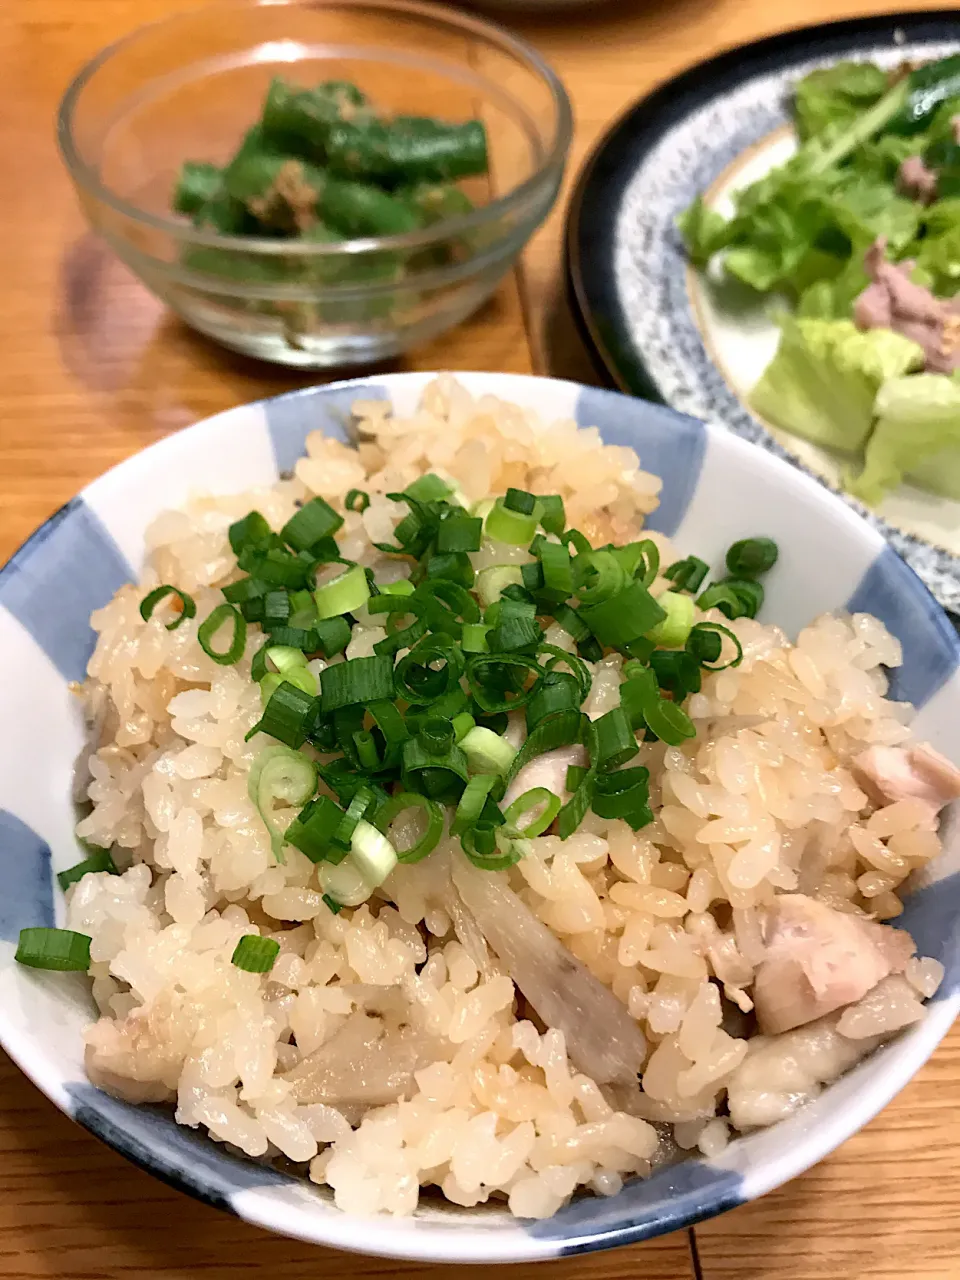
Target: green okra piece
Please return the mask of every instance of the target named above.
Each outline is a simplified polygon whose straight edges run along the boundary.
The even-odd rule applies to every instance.
[[[322,218],[334,229],[348,236],[376,236],[401,234],[418,229],[425,224],[425,219],[412,203],[400,196],[390,194],[371,184],[348,181],[327,174],[323,183],[319,207]]]
[[[340,121],[329,128],[326,143],[327,165],[337,174],[385,182],[441,182],[486,172],[488,164],[486,134],[482,121],[473,120],[458,124],[450,124],[424,117],[399,116],[389,121],[356,122]]]
[[[468,196],[454,184],[444,183],[442,184],[421,184],[397,193],[404,196],[420,211],[428,225],[472,212],[475,206]]]
[[[262,110],[261,125],[263,137],[274,146],[310,158],[323,159],[329,128],[340,120],[352,118],[366,106],[366,98],[356,86],[344,81],[326,81],[312,89],[302,89],[280,78],[275,78],[271,84]]]
[[[211,200],[217,195],[221,188],[221,170],[212,163],[186,160],[181,166],[175,187],[172,204],[176,212],[191,215],[197,214]]]

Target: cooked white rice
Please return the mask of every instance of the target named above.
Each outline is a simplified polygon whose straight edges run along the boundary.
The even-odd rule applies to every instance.
[[[746,653],[741,667],[712,674],[686,704],[699,737],[679,748],[644,742],[638,761],[649,766],[655,822],[638,832],[590,814],[569,841],[544,836],[504,879],[582,962],[622,1000],[648,1040],[642,1090],[603,1088],[572,1067],[561,1031],[540,1031],[497,962],[480,966],[456,936],[449,910],[450,861],[463,855],[450,839],[418,866],[400,866],[370,904],[335,916],[322,901],[314,864],[290,846],[280,866],[247,791],[247,772],[267,738],[243,739],[262,709],[249,662],[261,639],[251,632],[245,658],[234,667],[216,666],[197,644],[197,628],[237,569],[227,538],[228,524],[255,507],[278,529],[302,499],[318,493],[339,507],[347,490],[365,488],[373,499],[364,514],[346,513],[344,555],[370,565],[382,582],[406,571],[370,546],[389,537],[404,508],[383,497],[430,469],[456,481],[471,502],[516,486],[564,496],[570,520],[595,541],[629,541],[656,504],[659,481],[640,470],[636,456],[564,421],[543,432],[531,413],[487,397],[475,402],[451,379],[429,387],[417,414],[398,421],[384,402],[358,405],[360,446],[354,450],[314,433],[292,480],[228,499],[201,497],[154,520],[147,534],[148,564],[141,585],[125,587],[91,619],[99,637],[83,695],[97,734],[80,837],[113,850],[123,875],[89,874],[68,891],[68,926],[92,937],[92,989],[102,1017],[87,1032],[87,1066],[92,1081],[128,1099],[175,1104],[177,1120],[256,1158],[292,1160],[349,1212],[409,1214],[426,1186],[465,1207],[505,1197],[513,1214],[538,1218],[555,1212],[580,1186],[608,1196],[680,1150],[715,1156],[735,1131],[773,1122],[791,1113],[893,1031],[919,1018],[943,971],[935,961],[914,959],[855,1006],[777,1037],[749,1036],[753,974],[762,950],[756,909],[779,893],[802,892],[841,910],[885,921],[901,911],[897,887],[941,848],[930,816],[908,800],[875,810],[848,767],[859,750],[907,741],[910,708],[884,700],[886,667],[900,663],[900,645],[869,615],[819,618],[792,645],[776,627],[745,619],[732,624]],[[335,1037],[341,1049],[339,1103],[299,1101],[287,1073]],[[393,1043],[412,1036],[433,1047],[433,1061],[418,1058],[413,1085],[395,1102],[370,1027]],[[173,582],[196,598],[198,617],[170,632],[138,612],[146,589]],[[277,939],[281,954],[268,976],[241,971],[230,963],[239,937],[257,933]],[[597,663],[588,713],[598,715],[617,704],[621,661]],[[354,630],[347,657],[368,654],[383,632],[368,619]],[[555,625],[547,639],[570,645]]]

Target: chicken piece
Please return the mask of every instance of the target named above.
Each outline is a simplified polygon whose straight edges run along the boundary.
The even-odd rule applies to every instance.
[[[901,193],[924,204],[931,204],[937,197],[937,173],[927,167],[920,155],[908,156],[901,164],[897,176],[897,186]]]
[[[323,1103],[335,1106],[361,1104],[365,1107],[385,1105],[413,1092],[415,1072],[434,1062],[450,1060],[453,1050],[448,1043],[410,1026],[388,1031],[381,1019],[358,1011],[325,1043],[283,1076],[291,1086],[294,1098],[300,1103]]]
[[[890,329],[915,342],[924,349],[927,372],[950,373],[960,367],[960,334],[957,329],[960,318],[960,295],[952,299],[936,298],[930,289],[913,281],[911,275],[916,264],[911,259],[893,263],[886,259],[886,239],[880,236],[865,253],[865,270],[872,281],[855,300],[853,313],[856,324],[863,331],[878,328]]]
[[[908,933],[852,914],[841,913],[803,894],[778,895],[766,913],[764,935],[766,954],[757,969],[752,994],[761,1031],[765,1034],[777,1034],[806,1024],[857,1001],[891,973],[902,972],[916,948]]]
[[[851,766],[858,782],[875,803],[884,805],[907,799],[917,799],[929,806],[930,818],[933,823],[942,808],[960,796],[960,770],[927,743],[918,743],[905,748],[880,746],[869,748],[854,759]]]
[[[502,807],[506,808],[521,795],[534,788],[545,788],[566,803],[570,795],[566,787],[566,773],[570,766],[585,766],[588,762],[586,750],[582,745],[574,744],[538,755],[522,768],[510,784],[503,799]]]
[[[453,863],[453,881],[464,903],[508,974],[546,1026],[563,1032],[568,1054],[575,1067],[599,1084],[617,1082],[634,1083],[646,1055],[646,1038],[621,1001],[594,976],[523,903],[502,874],[475,869],[463,858]]]

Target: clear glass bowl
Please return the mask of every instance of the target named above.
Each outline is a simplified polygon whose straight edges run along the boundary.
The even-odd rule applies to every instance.
[[[231,0],[148,25],[107,48],[84,67],[65,93],[57,119],[60,148],[88,219],[134,273],[190,325],[236,351],[289,365],[316,368],[376,361],[420,344],[464,319],[491,294],[556,200],[571,136],[571,110],[562,84],[533,49],[497,26],[467,14],[412,0]],[[488,128],[490,178],[470,180],[475,211],[412,233],[329,244],[220,234],[198,228],[170,211],[178,166],[187,158],[225,163],[258,116],[268,85],[277,74],[306,87],[326,79],[353,80],[384,111],[460,120],[479,116]]]

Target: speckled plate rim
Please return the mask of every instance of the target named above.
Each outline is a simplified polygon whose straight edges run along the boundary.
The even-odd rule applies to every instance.
[[[20,729],[14,750],[0,750],[0,860],[5,876],[0,905],[0,1044],[61,1110],[150,1174],[217,1208],[284,1235],[368,1254],[446,1263],[518,1262],[565,1256],[626,1244],[691,1225],[766,1193],[817,1162],[872,1118],[923,1065],[960,1010],[960,813],[947,817],[943,855],[916,885],[902,919],[923,952],[945,963],[946,981],[921,1020],[784,1122],[740,1139],[714,1160],[691,1159],[626,1185],[615,1198],[581,1197],[542,1223],[512,1219],[503,1209],[424,1206],[410,1219],[362,1219],[334,1210],[328,1196],[277,1170],[238,1158],[175,1122],[166,1111],[123,1103],[94,1089],[83,1076],[80,1030],[90,1016],[90,993],[75,976],[35,973],[12,962],[19,926],[63,923],[63,899],[54,892],[53,873],[75,861],[68,779],[82,739],[66,682],[81,677],[94,642],[88,615],[131,577],[142,558],[144,526],[159,510],[180,503],[191,490],[238,491],[269,483],[290,470],[311,430],[342,438],[353,400],[392,397],[399,413],[410,412],[432,374],[400,374],[321,386],[229,410],[166,438],[108,471],[52,516],[0,570],[0,646],[19,679],[0,684],[0,715]],[[890,690],[918,707],[917,733],[960,761],[960,644],[927,591],[874,531],[808,477],[716,427],[652,404],[569,382],[521,375],[456,374],[474,395],[490,393],[597,430],[606,442],[637,447],[646,466],[663,478],[662,503],[646,525],[675,538],[679,551],[714,550],[763,526],[780,539],[782,576],[768,584],[769,615],[793,632],[819,610],[842,608],[878,614],[904,642],[905,659]]]
[[[618,390],[663,404],[669,402],[632,330],[620,297],[614,248],[621,202],[643,158],[681,121],[745,80],[804,61],[837,58],[869,48],[960,40],[960,10],[922,10],[914,12],[893,12],[792,28],[741,46],[732,47],[677,74],[627,109],[603,134],[578,173],[565,222],[564,261],[566,288],[574,318],[596,367]],[[704,347],[702,359],[711,372],[711,394],[717,406],[716,421],[814,477],[876,528],[923,580],[957,625],[960,612],[960,557],[896,527],[820,477],[774,439],[734,393]],[[699,330],[691,316],[689,326],[700,341]]]

